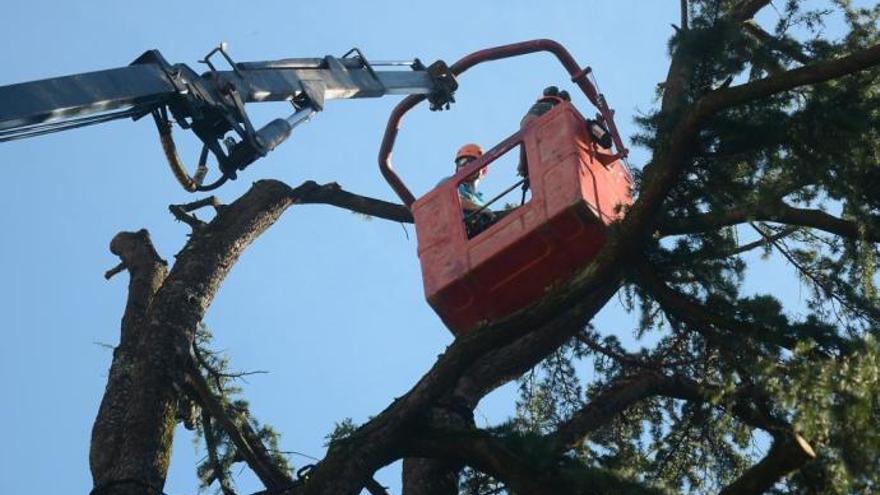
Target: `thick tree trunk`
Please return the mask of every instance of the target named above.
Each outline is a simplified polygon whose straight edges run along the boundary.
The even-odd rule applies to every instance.
[[[403,463],[403,495],[458,495],[458,483],[459,467],[442,460],[419,458],[406,458]]]
[[[405,458],[403,464],[402,478],[403,482],[403,495],[457,495],[459,474],[462,467],[461,462],[452,462],[442,459],[414,458]],[[474,427],[473,410],[480,397],[475,400],[453,395],[439,401],[438,406],[430,408],[425,420],[434,428],[449,430],[469,429]]]
[[[195,232],[180,253],[170,274],[150,242],[146,231],[118,234],[111,244],[111,251],[122,259],[121,266],[130,272],[129,298],[124,318],[120,344],[116,350],[103,400],[93,428],[90,461],[96,495],[117,495],[161,493],[168,467],[177,415],[179,389],[185,382],[185,374],[192,365],[190,351],[195,332],[223,279],[247,246],[277,219],[285,209],[296,201],[299,194],[321,188],[312,182],[295,190],[277,181],[260,181],[249,192],[227,207],[210,224],[192,223]],[[268,488],[278,489],[283,477],[259,472]]]
[[[128,302],[122,322],[120,343],[114,352],[106,389],[92,433],[90,464],[96,494],[133,495],[161,491],[167,472],[176,417],[177,402],[167,374],[155,368],[150,355],[143,351],[147,331],[146,316],[149,307],[167,275],[166,263],[159,258],[145,230],[135,233],[119,233],[111,243],[111,251],[122,259],[122,265],[129,271],[130,277]]]

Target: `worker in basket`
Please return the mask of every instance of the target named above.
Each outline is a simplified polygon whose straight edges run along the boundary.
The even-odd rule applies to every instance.
[[[463,212],[468,239],[473,237],[487,228],[500,218],[497,214],[488,208],[484,199],[478,188],[480,180],[488,173],[488,167],[484,167],[465,179],[458,187],[458,193]],[[454,161],[456,173],[483,154],[483,149],[478,145],[471,142],[460,147],[456,153]],[[440,185],[449,180],[451,176],[440,181]]]
[[[533,120],[543,115],[563,101],[570,102],[571,100],[569,93],[564,90],[560,90],[555,86],[549,86],[544,89],[541,97],[530,107],[525,116],[521,119],[520,128],[524,128],[530,124]],[[600,147],[608,149],[612,147],[612,138],[609,131],[601,121],[601,116],[596,120],[590,119],[586,119],[587,125],[591,136]],[[523,177],[528,178],[528,171],[525,153],[525,149],[521,149],[518,170],[519,175]],[[524,190],[528,188],[528,180],[523,185]]]

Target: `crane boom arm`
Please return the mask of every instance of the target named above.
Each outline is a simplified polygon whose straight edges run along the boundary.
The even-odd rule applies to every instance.
[[[370,63],[357,48],[340,57],[304,58],[235,63],[221,45],[201,60],[211,69],[200,75],[184,64],[169,64],[157,50],[146,51],[129,66],[0,87],[0,142],[14,140],[122,118],[138,119],[151,113],[158,126],[167,157],[184,187],[190,190],[209,190],[236,176],[236,172],[269,152],[289,136],[293,128],[323,109],[326,100],[377,97],[391,94],[424,95],[432,102],[432,108],[439,109],[452,103],[457,81],[444,62],[438,61],[426,68],[420,61]],[[204,144],[196,180],[186,180],[170,134],[171,122],[170,113],[181,127],[192,130]],[[289,101],[296,110],[289,117],[276,119],[256,130],[244,108],[248,102]],[[209,151],[216,158],[223,177],[209,187],[201,185]],[[218,52],[229,62],[231,70],[217,70],[210,59]],[[389,65],[393,70],[376,70]]]

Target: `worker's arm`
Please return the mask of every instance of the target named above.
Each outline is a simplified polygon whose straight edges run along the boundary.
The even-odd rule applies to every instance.
[[[463,210],[468,210],[473,211],[482,210],[480,214],[486,216],[492,216],[491,210],[485,209],[486,205],[479,192],[476,191],[476,186],[474,185],[468,186],[468,183],[463,183],[459,185],[458,190],[460,200]]]
[[[467,210],[471,210],[475,211],[481,209],[483,206],[463,196],[460,197],[462,209]],[[488,211],[487,209],[483,211]]]

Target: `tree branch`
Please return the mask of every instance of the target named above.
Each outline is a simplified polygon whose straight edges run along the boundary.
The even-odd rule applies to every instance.
[[[126,267],[123,261],[118,264],[105,272],[104,277],[106,280],[110,280],[112,278],[116,275],[126,270]]]
[[[643,360],[629,353],[624,353],[615,351],[600,343],[595,339],[589,337],[582,332],[576,335],[576,339],[595,353],[600,354],[613,360],[620,364],[637,368],[642,368],[657,369],[662,363],[651,362]]]
[[[695,65],[695,59],[685,51],[677,49],[673,54],[665,81],[661,84],[663,95],[661,102],[661,112],[667,114],[675,113],[685,102],[684,98],[688,88],[687,84]],[[743,22],[749,19],[762,8],[769,4],[771,0],[744,0],[729,11],[728,16],[733,22]],[[687,1],[681,0],[681,16],[682,30],[687,30],[688,21],[687,16]]]
[[[554,451],[561,453],[580,446],[589,434],[607,424],[625,410],[636,403],[656,394],[655,388],[658,382],[664,378],[660,373],[648,371],[616,379],[586,405],[575,413],[566,421],[559,426],[548,438],[554,447]]]
[[[266,487],[270,490],[279,490],[291,486],[294,482],[292,478],[273,464],[269,452],[259,439],[246,420],[240,421],[240,425],[231,417],[221,398],[216,397],[211,391],[209,385],[194,364],[187,372],[185,378],[185,383],[192,391],[192,399],[196,402],[216,420],[237,447],[237,451]]]
[[[370,478],[367,482],[365,486],[366,490],[372,495],[389,495],[385,487],[380,484],[374,479]]]
[[[720,254],[719,258],[725,258],[742,254],[757,248],[769,245],[777,241],[788,237],[802,229],[799,227],[787,227],[777,232],[757,240],[737,247],[737,248],[729,250]]]
[[[758,395],[744,387],[732,393],[724,394],[725,403],[718,404],[718,400],[722,390],[721,386],[701,383],[691,378],[681,375],[673,375],[657,380],[653,385],[655,394],[676,399],[706,404],[712,404],[725,409],[728,413],[749,426],[760,429],[775,437],[791,432],[791,426],[787,423],[764,412],[755,406],[759,399]]]
[[[799,262],[784,244],[785,243],[775,240],[770,242],[782,256],[805,278],[809,281],[830,299],[836,301],[850,312],[874,323],[880,322],[880,313],[876,310],[869,307],[861,309],[841,295],[826,278],[821,274],[817,274]],[[752,228],[766,239],[770,239],[770,234],[766,231],[766,227],[757,225],[751,223]]]
[[[413,217],[408,208],[403,205],[384,201],[351,193],[344,190],[336,183],[330,183],[319,186],[311,180],[302,185],[310,184],[314,186],[308,193],[301,196],[297,202],[301,204],[325,204],[335,206],[358,213],[402,223],[413,223]]]
[[[212,206],[216,212],[219,212],[222,206],[219,200],[214,196],[211,196],[189,203],[177,205],[170,205],[169,210],[176,219],[189,225],[194,230],[202,227],[206,224],[194,215],[189,213],[206,206]]]
[[[764,493],[780,480],[789,474],[799,469],[810,460],[814,459],[816,455],[809,443],[796,433],[791,433],[786,436],[779,436],[773,442],[766,456],[759,462],[751,467],[736,480],[721,491],[719,495],[759,495]]]
[[[781,39],[774,36],[764,30],[752,19],[743,23],[743,27],[745,31],[755,38],[762,44],[802,64],[808,64],[814,60],[809,57],[803,52],[802,48],[796,41],[786,38]]]
[[[122,323],[122,333],[120,341],[120,346],[126,345],[136,330],[144,320],[147,310],[152,302],[154,296],[164,281],[168,273],[167,264],[158,254],[147,231],[143,229],[136,232],[121,232],[114,237],[110,244],[110,251],[121,259],[120,266],[129,271],[130,279],[128,289],[128,297]]]
[[[131,425],[137,423],[139,411],[134,409],[130,387],[144,377],[146,357],[139,351],[144,336],[148,310],[153,303],[157,292],[165,280],[168,272],[165,261],[160,258],[146,230],[135,232],[123,232],[116,235],[110,243],[110,250],[122,259],[120,265],[112,271],[128,270],[130,276],[127,302],[122,320],[119,345],[114,350],[106,387],[92,431],[89,456],[89,462],[95,488],[109,495],[116,493],[131,493],[142,490],[143,486],[160,487],[164,484],[164,475],[168,459],[156,454],[170,448],[170,438],[161,436],[145,438],[139,436],[141,432]],[[143,462],[146,456],[151,462]]]
[[[803,86],[821,83],[833,79],[865,70],[880,64],[880,44],[841,57],[808,65],[740,85],[719,89],[707,95],[697,102],[698,112],[708,115],[744,103]]]
[[[202,409],[202,425],[204,433],[206,448],[211,465],[213,466],[214,474],[212,478],[217,480],[223,495],[237,495],[230,482],[226,469],[221,465],[217,455],[217,446],[212,424],[212,417],[206,409]],[[207,484],[210,484],[210,478]]]
[[[863,239],[872,242],[880,242],[880,218],[873,217],[869,219],[869,224],[863,229],[855,222],[842,219],[816,209],[807,209],[795,208],[780,201],[775,203],[756,204],[730,208],[722,212],[712,212],[693,217],[664,220],[657,229],[662,236],[689,234],[715,230],[719,228],[754,221],[763,221],[816,229],[852,240]]]
[[[771,0],[743,0],[732,9],[729,13],[729,17],[733,20],[739,22],[744,22],[750,19],[762,9],[771,3]]]
[[[137,479],[148,485],[161,488],[166,476],[177,415],[179,390],[191,361],[190,351],[196,330],[222,281],[246,247],[267,228],[302,194],[308,192],[309,186],[293,189],[276,181],[259,181],[239,199],[222,210],[210,223],[195,231],[177,257],[176,263],[168,275],[157,283],[139,284],[134,280],[139,274],[124,248],[130,244],[122,242],[133,235],[146,236],[146,230],[136,234],[120,234],[111,245],[111,250],[120,255],[133,276],[120,346],[115,353],[107,388],[93,429],[90,460],[95,487],[106,487],[121,479]],[[120,487],[106,494],[131,493]],[[155,294],[140,290],[143,285],[155,288]]]
[[[600,469],[591,468],[569,462],[565,457],[545,458],[538,461],[531,458],[524,447],[482,430],[436,430],[420,431],[413,435],[404,447],[408,455],[460,461],[502,481],[511,493],[522,495],[579,495],[587,493],[601,495],[660,495],[662,491],[622,478]]]
[[[689,29],[689,25],[688,12],[689,8],[688,4],[688,0],[680,0],[680,21],[681,29],[685,30]]]
[[[632,405],[653,396],[661,396],[693,402],[717,405],[717,399],[721,390],[719,386],[701,384],[690,378],[680,375],[668,375],[655,371],[644,371],[637,374],[619,378],[613,382],[546,438],[560,455],[570,449],[579,447],[588,435],[607,424]],[[766,431],[775,437],[790,430],[790,426],[786,423],[763,413],[752,405],[753,396],[742,390],[726,396],[729,402],[720,406],[727,408],[728,413],[748,425]]]
[[[689,323],[692,328],[711,340],[717,340],[723,336],[715,331],[720,330],[735,336],[745,337],[791,350],[796,346],[797,341],[787,336],[782,335],[770,328],[757,328],[751,324],[737,321],[721,317],[668,286],[662,281],[647,261],[642,260],[637,263],[637,271],[640,285],[659,303],[664,310],[681,320]]]

